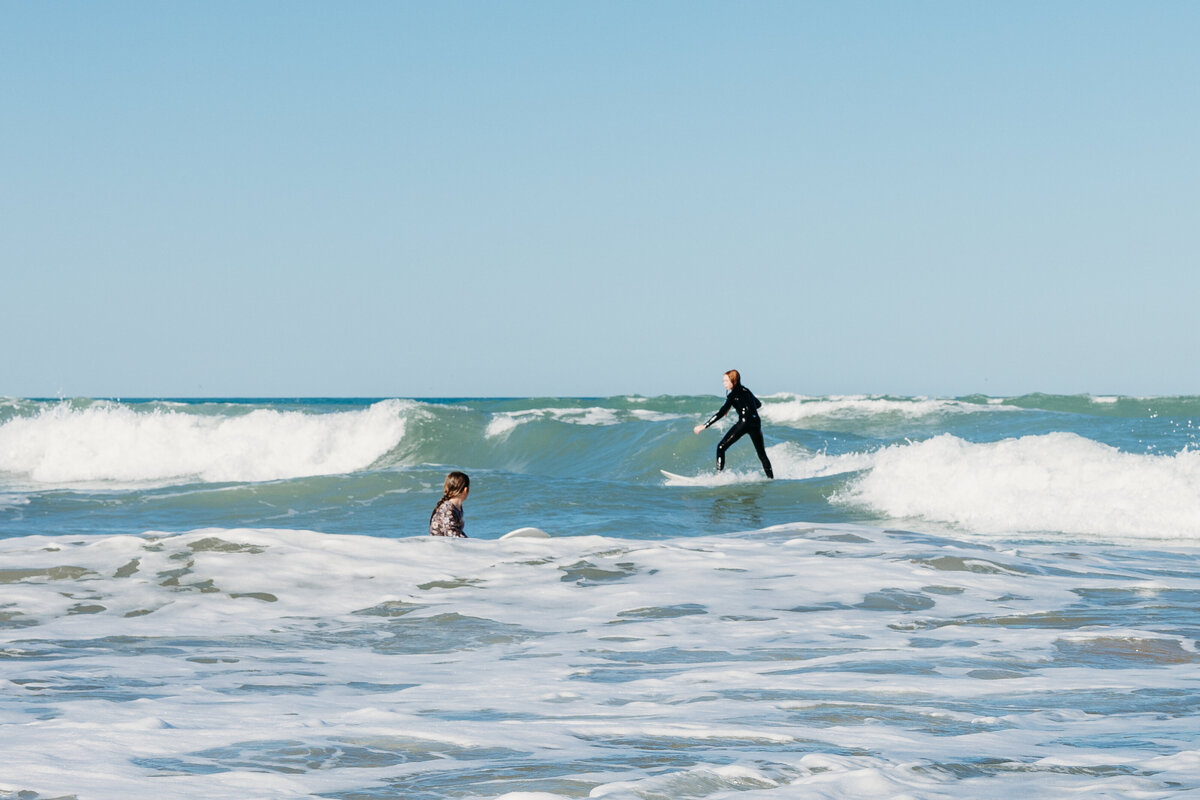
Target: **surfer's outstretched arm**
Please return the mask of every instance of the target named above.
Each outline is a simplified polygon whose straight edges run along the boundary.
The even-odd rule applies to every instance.
[[[694,427],[694,433],[698,434],[703,430],[708,428],[727,414],[732,405],[732,397],[727,397],[726,401],[718,411],[706,422]]]

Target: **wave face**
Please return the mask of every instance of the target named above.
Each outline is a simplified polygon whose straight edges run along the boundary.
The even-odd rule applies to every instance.
[[[558,525],[561,532],[648,536],[704,534],[805,520],[910,526],[937,525],[986,536],[1015,534],[1200,540],[1200,456],[1196,456],[1200,398],[1060,397],[1056,396],[929,398],[779,394],[763,398],[764,433],[778,481],[766,482],[748,440],[732,447],[725,473],[715,473],[712,453],[728,419],[698,437],[690,429],[719,407],[720,397],[469,399],[454,400],[0,401],[0,512],[9,514],[9,531],[42,533],[38,520],[112,519],[113,532],[138,527],[179,528],[200,507],[207,523],[268,525],[286,519],[331,532],[420,533],[421,520],[447,469],[460,468],[477,475],[472,508],[489,522],[476,535],[498,535],[509,527]],[[686,478],[663,477],[662,469]]]

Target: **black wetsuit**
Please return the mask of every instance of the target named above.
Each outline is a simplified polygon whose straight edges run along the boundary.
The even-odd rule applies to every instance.
[[[708,428],[727,414],[731,407],[737,411],[739,419],[722,438],[717,447],[717,471],[723,470],[726,450],[744,435],[749,434],[763,468],[768,478],[773,478],[773,469],[765,451],[761,428],[761,421],[757,410],[762,404],[747,388],[739,384],[728,393],[724,404],[716,414],[705,423],[704,427]]]

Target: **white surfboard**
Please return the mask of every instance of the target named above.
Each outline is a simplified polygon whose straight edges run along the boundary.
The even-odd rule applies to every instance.
[[[660,469],[660,472],[668,479],[678,485],[700,485],[704,483],[708,483],[712,481],[712,475],[692,476],[687,476],[681,475]]]
[[[734,471],[704,473],[693,476],[681,475],[660,469],[660,471],[667,480],[668,485],[679,486],[691,486],[716,487],[756,483],[766,480],[764,476]]]
[[[498,538],[502,539],[523,538],[550,538],[550,534],[540,529],[532,527],[523,527],[509,532]]]

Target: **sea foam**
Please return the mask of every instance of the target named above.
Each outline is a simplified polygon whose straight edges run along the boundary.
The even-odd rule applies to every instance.
[[[102,482],[121,484],[165,484],[188,481],[214,482],[275,480],[325,474],[339,474],[368,467],[400,442],[405,433],[406,419],[418,405],[409,401],[385,400],[360,410],[325,413],[309,413],[261,408],[236,416],[202,414],[180,407],[142,409],[126,404],[102,402],[81,409],[62,403],[44,408],[34,416],[12,418],[0,425],[0,470],[15,478],[41,484],[69,486]]]
[[[870,466],[833,500],[868,507],[884,517],[918,519],[946,523],[983,533],[1048,532],[1121,538],[1200,538],[1200,451],[1185,450],[1172,455],[1131,454],[1072,433],[1061,432],[975,444],[946,433],[921,442],[889,446],[871,454]]]
[[[822,419],[881,419],[894,418],[907,420],[956,414],[975,414],[1007,410],[1001,406],[966,402],[952,399],[918,397],[910,398],[897,398],[862,395],[815,397],[791,394],[768,396],[759,414],[770,424],[802,427]]]
[[[1139,560],[1116,560],[1105,547],[1032,544],[1013,549],[850,525],[797,524],[728,535],[651,541],[589,536],[495,541],[337,536],[302,530],[205,528],[178,534],[0,538],[0,649],[5,665],[0,717],[8,768],[0,778],[0,796],[205,798],[290,797],[660,798],[791,800],[796,797],[1049,798],[1068,796],[1166,798],[1200,787],[1194,743],[1195,651],[1190,600],[1200,588],[1191,553],[1159,549]]]
[[[620,419],[612,409],[594,407],[590,408],[546,408],[494,413],[484,433],[487,438],[497,438],[505,436],[520,425],[538,420],[551,420],[562,423],[589,426],[609,426],[618,424]]]

